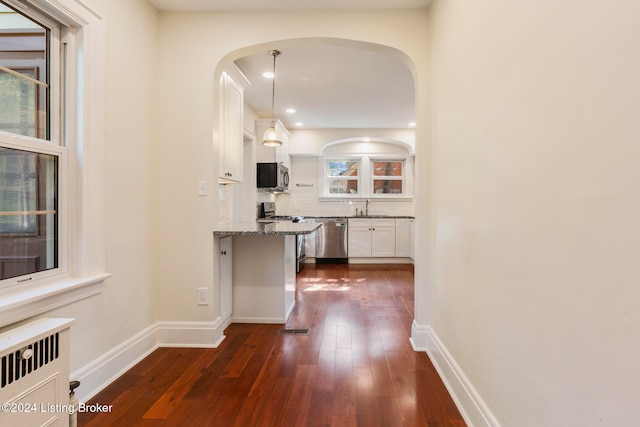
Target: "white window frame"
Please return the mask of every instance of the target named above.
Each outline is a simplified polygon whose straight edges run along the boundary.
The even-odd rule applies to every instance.
[[[370,197],[376,197],[385,198],[402,197],[406,195],[407,190],[406,167],[407,164],[406,157],[381,156],[383,157],[371,156],[369,159],[369,181]],[[392,176],[374,176],[374,162],[402,162],[402,176],[398,177]],[[402,192],[398,194],[390,193],[374,193],[374,180],[384,179],[391,180],[398,180],[402,182]]]
[[[337,155],[333,154],[320,157],[319,170],[319,196],[321,200],[354,199],[369,199],[371,198],[389,200],[409,200],[413,199],[413,157],[409,155],[387,154],[359,154],[353,154]],[[354,195],[346,194],[330,194],[329,189],[328,162],[333,160],[342,161],[358,161],[360,165],[359,172],[359,193]],[[403,190],[402,194],[373,194],[373,161],[399,161],[403,162]]]
[[[49,108],[47,112],[49,139],[32,138],[26,136],[8,133],[0,130],[0,147],[55,156],[58,160],[58,207],[57,211],[58,231],[58,267],[38,272],[0,280],[0,296],[3,290],[9,289],[14,286],[24,286],[24,284],[43,279],[53,278],[67,272],[67,221],[68,215],[66,206],[67,194],[67,175],[62,172],[67,170],[67,143],[62,134],[61,120],[65,113],[65,101],[62,97],[64,91],[59,83],[61,79],[62,57],[66,56],[63,52],[66,46],[64,41],[66,30],[59,28],[60,24],[49,17],[31,9],[24,12],[29,18],[46,27],[50,32],[50,44],[47,48],[49,59],[48,69],[49,73]],[[4,1],[19,10],[21,10],[10,1]]]
[[[66,86],[65,90],[50,96],[64,96],[65,114],[51,104],[51,142],[47,144],[24,137],[14,143],[2,143],[10,148],[24,149],[31,146],[31,151],[55,153],[59,158],[59,268],[13,279],[20,280],[29,279],[18,284],[3,281],[0,291],[0,326],[11,324],[101,292],[104,280],[110,276],[105,270],[104,193],[104,83],[105,23],[100,15],[79,0],[3,0],[8,4],[28,15],[34,7],[69,29],[61,34],[67,47],[60,60],[66,63],[68,74],[64,81],[52,76],[52,88]],[[59,66],[52,63],[52,69]]]
[[[339,156],[332,156],[324,159],[322,171],[324,178],[324,186],[327,197],[343,198],[356,197],[361,196],[364,179],[363,178],[363,163],[360,156],[347,156],[343,157]],[[332,162],[356,162],[358,165],[358,174],[356,178],[339,177],[329,176],[329,163]],[[352,194],[330,194],[330,180],[336,180],[353,181],[357,181],[358,189],[358,193],[354,195]]]

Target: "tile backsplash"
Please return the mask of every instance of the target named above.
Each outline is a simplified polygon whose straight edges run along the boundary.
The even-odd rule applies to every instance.
[[[366,209],[366,204],[365,200],[346,200],[332,201],[319,199],[317,187],[292,188],[291,193],[278,195],[276,199],[277,215],[284,215],[317,216],[355,216],[357,211],[359,212]],[[368,215],[381,215],[414,216],[414,205],[413,201],[382,201],[372,198],[369,204]]]

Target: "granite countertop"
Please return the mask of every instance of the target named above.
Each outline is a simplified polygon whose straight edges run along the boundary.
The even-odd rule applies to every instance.
[[[273,222],[236,222],[221,224],[214,230],[214,236],[221,237],[236,235],[253,235],[257,236],[268,235],[291,235],[310,234],[314,232],[323,225],[315,223],[295,223],[288,221],[275,221]]]

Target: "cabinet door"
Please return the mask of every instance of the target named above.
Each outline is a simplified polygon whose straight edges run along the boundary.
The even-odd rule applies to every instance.
[[[411,220],[404,218],[397,218],[396,221],[396,257],[411,257]]]
[[[371,220],[365,219],[349,219],[348,238],[348,257],[371,257]]]
[[[395,219],[373,219],[372,222],[371,247],[371,255],[374,257],[395,257]]]
[[[222,78],[222,114],[223,118],[222,123],[222,135],[220,147],[220,178],[232,181],[242,181],[243,127],[243,90],[227,73],[223,73]]]
[[[219,260],[220,271],[219,273],[220,295],[220,310],[223,321],[231,317],[233,304],[232,297],[233,274],[232,271],[232,237],[224,237],[219,240],[219,247],[220,251]]]

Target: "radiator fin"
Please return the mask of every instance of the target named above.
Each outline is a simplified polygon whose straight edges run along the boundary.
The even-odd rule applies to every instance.
[[[60,355],[59,348],[59,333],[55,333],[34,342],[14,352],[2,356],[1,361],[1,374],[0,389],[4,388],[44,366],[58,359]],[[23,358],[22,354],[28,350],[32,351],[32,356],[28,358]]]

